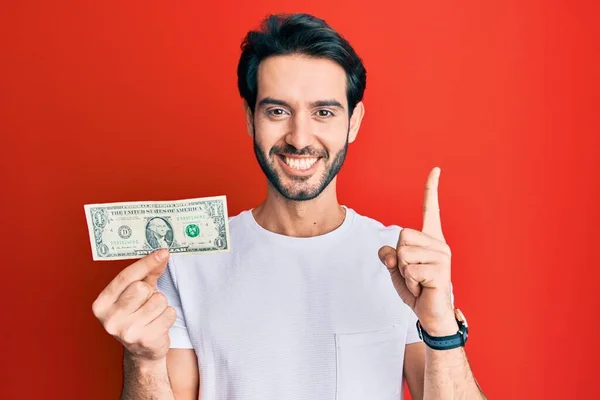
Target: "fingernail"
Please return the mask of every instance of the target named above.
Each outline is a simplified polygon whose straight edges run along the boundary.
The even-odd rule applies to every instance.
[[[162,262],[167,259],[169,253],[168,250],[164,249],[163,249],[156,251],[154,254],[157,261]]]
[[[383,263],[387,268],[387,259],[385,259],[384,258]]]

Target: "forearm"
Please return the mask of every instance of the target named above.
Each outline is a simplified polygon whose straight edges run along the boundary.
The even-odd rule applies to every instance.
[[[124,372],[124,380],[123,389],[120,400],[175,400],[168,376],[166,360],[162,360],[153,362],[140,362],[131,357],[129,352],[125,351],[124,362],[123,366]]]
[[[474,377],[463,347],[449,350],[434,350],[430,348],[426,349],[424,400],[443,400],[447,399],[458,400],[485,400],[486,398],[482,392]]]

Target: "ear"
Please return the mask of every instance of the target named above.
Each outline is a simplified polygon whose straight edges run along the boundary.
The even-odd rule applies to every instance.
[[[245,116],[246,123],[247,129],[248,134],[252,137],[254,136],[253,123],[253,113],[248,104],[246,100],[244,100],[243,103],[243,108]]]
[[[361,100],[355,107],[352,115],[350,119],[349,132],[349,136],[348,140],[350,144],[355,140],[359,130],[365,112],[365,108],[363,103]]]

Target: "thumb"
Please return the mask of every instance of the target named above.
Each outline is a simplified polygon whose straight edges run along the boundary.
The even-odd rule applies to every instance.
[[[407,288],[406,281],[398,265],[398,260],[396,251],[393,247],[387,246],[380,247],[378,254],[380,259],[390,273],[393,285],[403,302],[413,309],[415,305],[416,299],[412,292]]]
[[[391,272],[397,269],[397,258],[396,249],[390,246],[383,246],[378,250],[378,255],[381,261],[386,267]]]
[[[145,282],[152,286],[155,290],[157,286],[157,282],[160,277],[164,272],[167,266],[169,258],[169,251],[166,249],[160,249],[153,253],[153,255],[158,261],[154,266],[143,280]]]

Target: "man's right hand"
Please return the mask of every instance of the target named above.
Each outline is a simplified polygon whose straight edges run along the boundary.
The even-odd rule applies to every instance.
[[[141,362],[159,360],[165,358],[170,346],[169,329],[176,320],[176,310],[168,305],[167,300],[163,294],[156,291],[156,282],[165,270],[169,254],[168,250],[163,249],[150,254],[127,267],[119,273],[99,295],[92,305],[94,315],[99,319],[106,331],[122,343],[131,356]]]

